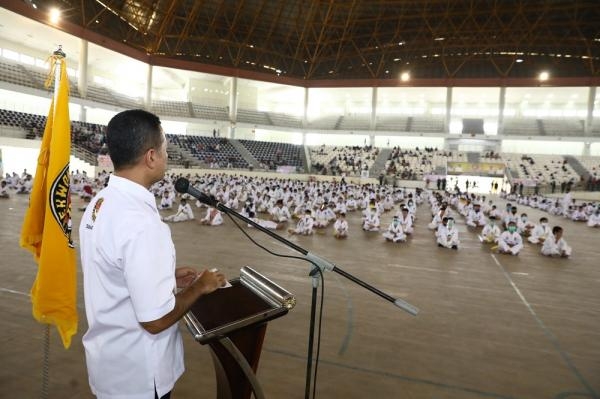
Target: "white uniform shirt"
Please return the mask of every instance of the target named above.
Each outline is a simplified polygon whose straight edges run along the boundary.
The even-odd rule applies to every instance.
[[[184,371],[182,339],[176,324],[156,335],[151,335],[139,323],[159,319],[175,307],[175,251],[168,226],[161,221],[153,195],[142,186],[112,174],[107,187],[98,193],[87,208],[80,225],[80,235],[86,314],[89,327],[83,338],[90,385],[93,393],[100,399],[146,399],[154,397],[155,387],[159,397],[172,390],[175,382]]]

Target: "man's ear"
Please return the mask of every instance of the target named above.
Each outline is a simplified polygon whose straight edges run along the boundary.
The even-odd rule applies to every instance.
[[[145,164],[148,168],[153,169],[157,158],[156,150],[152,148],[150,148],[143,155]]]

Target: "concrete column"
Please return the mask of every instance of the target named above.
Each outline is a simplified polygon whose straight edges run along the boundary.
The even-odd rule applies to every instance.
[[[451,119],[452,97],[453,88],[448,86],[446,96],[446,108],[445,123],[444,130],[445,128],[445,133],[448,134],[449,132],[449,127]]]
[[[153,66],[149,64],[148,66],[147,73],[146,93],[145,100],[145,105],[147,109],[150,109],[152,105],[152,101],[153,71]]]
[[[504,112],[505,108],[506,92],[506,88],[507,87],[504,86],[500,87],[499,100],[498,119],[497,134],[499,135],[504,134]]]
[[[81,105],[80,108],[80,115],[79,115],[81,123],[82,122],[87,122],[87,107],[83,105]]]
[[[596,91],[596,87],[592,85],[589,89],[588,94],[587,111],[584,129],[584,135],[591,135],[593,122],[593,116],[595,103]]]
[[[308,124],[308,114],[309,94],[309,88],[305,87],[307,88],[304,88],[304,98],[303,113],[302,126],[303,128],[307,128]]]
[[[590,156],[591,150],[591,142],[584,142],[584,146],[582,156]]]
[[[378,88],[373,86],[372,91],[371,111],[370,124],[370,131],[374,131],[376,126],[377,104],[378,92]]]
[[[229,108],[228,112],[229,116],[230,125],[229,126],[229,138],[234,139],[235,137],[235,131],[237,120],[237,100],[238,96],[237,87],[237,77],[232,77],[230,81]]]
[[[77,87],[80,94],[82,98],[87,98],[88,76],[88,41],[80,38],[79,47],[78,74]]]
[[[305,146],[306,146],[307,133],[306,132],[302,132],[302,145]]]

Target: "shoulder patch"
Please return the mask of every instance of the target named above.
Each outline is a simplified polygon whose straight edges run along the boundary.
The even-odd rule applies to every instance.
[[[103,203],[104,199],[103,197],[100,197],[96,202],[92,211],[92,213],[91,217],[93,222],[95,222],[97,215]]]

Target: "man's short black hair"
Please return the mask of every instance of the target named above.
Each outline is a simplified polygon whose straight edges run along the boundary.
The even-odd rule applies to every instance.
[[[147,111],[138,109],[124,111],[117,114],[109,121],[106,131],[106,141],[108,148],[110,157],[113,163],[115,170],[123,169],[134,165],[143,154],[151,148],[158,149],[162,143],[161,123],[159,117]]]

